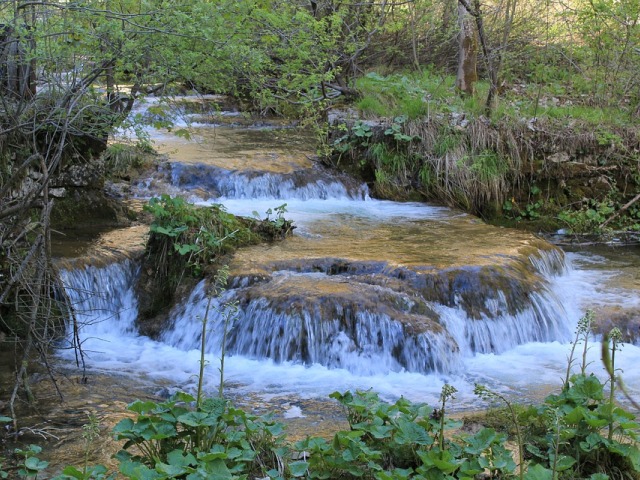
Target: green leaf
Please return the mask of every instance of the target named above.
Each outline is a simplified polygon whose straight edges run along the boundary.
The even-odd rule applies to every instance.
[[[197,460],[204,462],[213,462],[213,461],[226,459],[228,456],[223,445],[214,445],[209,452],[199,452],[197,456]]]
[[[493,429],[489,428],[483,428],[472,437],[467,440],[468,444],[464,449],[464,451],[470,454],[475,455],[479,455],[487,449],[498,438],[498,434]]]
[[[167,464],[161,462],[157,462],[155,466],[156,471],[169,477],[176,477],[182,475],[188,471],[184,466]]]
[[[185,255],[194,252],[198,252],[200,249],[197,245],[193,244],[174,244],[174,247],[175,251],[181,255]]]
[[[194,402],[195,402],[196,398],[192,395],[185,392],[183,392],[179,391],[172,395],[168,401],[172,403],[176,403],[180,402],[188,404]]]
[[[72,478],[80,479],[84,479],[84,473],[73,466],[68,466],[63,469],[62,473],[66,476]]]
[[[610,477],[607,475],[603,473],[593,473],[589,478],[589,480],[609,480]]]
[[[27,469],[32,470],[39,471],[44,469],[48,466],[49,462],[39,460],[37,457],[30,457],[25,460],[24,465]]]
[[[566,423],[572,425],[576,425],[580,423],[584,417],[586,412],[583,407],[580,406],[575,408],[566,414],[563,419]]]
[[[585,452],[589,452],[596,449],[603,443],[605,439],[596,433],[590,433],[585,439],[585,440],[579,443],[581,449]]]
[[[433,444],[433,439],[423,427],[405,418],[400,418],[397,423],[398,431],[395,436],[395,439],[398,444],[415,444],[428,446]]]
[[[633,467],[636,472],[640,471],[640,451],[636,445],[629,445],[629,449],[627,453],[626,458],[632,463]]]
[[[167,460],[171,465],[182,466],[182,467],[191,466],[195,465],[197,462],[196,458],[190,453],[185,454],[180,450],[172,450],[167,456]]]
[[[188,426],[194,427],[207,426],[211,426],[215,425],[219,422],[219,418],[206,412],[199,412],[191,411],[179,416],[177,419],[180,422]]]
[[[157,406],[156,402],[148,401],[144,402],[139,400],[137,400],[127,406],[127,409],[135,413],[142,414],[154,410]]]
[[[541,465],[537,464],[536,465],[530,466],[527,470],[524,475],[524,480],[553,480],[553,474],[552,470],[549,470]]]
[[[210,478],[218,480],[231,480],[233,477],[229,469],[225,463],[222,459],[215,459],[209,462],[208,461],[205,469],[208,474],[210,474]]]
[[[166,478],[166,476],[161,474],[138,462],[133,462],[129,461],[120,464],[120,472],[127,478],[139,480],[157,480]]]
[[[556,471],[560,472],[568,469],[572,467],[576,462],[576,460],[572,457],[564,455],[560,455],[557,460],[555,465]]]
[[[272,436],[277,437],[281,435],[285,432],[283,424],[279,423],[274,423],[273,425],[269,425],[265,426],[265,430],[267,430]]]
[[[175,131],[174,133],[177,137],[187,139],[185,140],[189,140],[191,139],[191,135],[189,131],[186,129],[182,128]]]
[[[292,476],[297,477],[304,476],[307,471],[309,466],[309,462],[303,461],[295,461],[289,464],[289,468]]]
[[[118,422],[113,429],[113,433],[116,434],[116,439],[120,439],[131,438],[127,436],[123,436],[130,433],[134,426],[134,421],[129,418],[125,418]]]

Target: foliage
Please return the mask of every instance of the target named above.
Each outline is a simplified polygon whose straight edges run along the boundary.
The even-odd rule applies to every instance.
[[[153,273],[148,280],[155,286],[149,294],[151,298],[150,306],[144,309],[146,315],[151,316],[170,303],[178,287],[185,278],[201,278],[209,267],[216,266],[222,256],[239,247],[258,243],[262,241],[272,241],[282,239],[291,233],[294,227],[291,221],[285,219],[286,204],[276,208],[276,218],[271,218],[273,211],[268,211],[266,219],[237,217],[227,212],[222,205],[199,207],[189,203],[183,197],[171,197],[165,194],[160,197],[152,198],[144,208],[152,217],[145,259],[146,270],[150,269]]]
[[[621,472],[638,472],[640,468],[640,452],[637,447],[637,431],[640,425],[634,421],[634,416],[606,399],[603,386],[596,376],[579,374],[571,377],[569,384],[560,394],[549,396],[538,410],[538,414],[548,419],[549,424],[556,428],[550,428],[544,436],[529,438],[526,449],[533,456],[533,461],[556,474],[562,472],[563,476],[586,478],[598,473],[605,473],[611,477]]]
[[[252,478],[265,475],[269,471],[278,471],[280,460],[287,450],[283,442],[283,427],[269,418],[250,415],[234,407],[224,398],[206,399],[195,409],[190,406],[195,402],[196,398],[185,393],[179,393],[160,403],[135,401],[128,409],[137,414],[136,420],[126,419],[118,423],[114,429],[115,438],[127,441],[117,456],[120,463],[120,471],[126,478],[152,478],[156,479],[189,477],[194,478]]]
[[[544,206],[544,202],[540,195],[543,191],[535,184],[529,188],[529,194],[530,200],[522,208],[516,203],[515,199],[506,199],[502,206],[502,211],[507,218],[511,218],[517,221],[526,220],[535,220],[541,217],[541,210]]]
[[[150,149],[144,146],[119,143],[115,143],[109,145],[102,155],[102,158],[105,164],[105,172],[108,177],[115,178],[122,178],[126,179],[131,177],[133,172],[138,171],[149,165],[154,157],[154,155]]]
[[[576,210],[564,210],[558,213],[558,219],[566,225],[570,233],[584,233],[600,231],[600,227],[615,210],[613,202],[609,200],[599,202],[592,199],[585,201],[581,208]]]
[[[244,479],[249,478],[345,478],[359,478],[383,480],[446,478],[468,480],[484,473],[490,478],[552,479],[587,478],[594,480],[609,478],[636,478],[640,473],[640,451],[637,444],[640,426],[633,415],[615,404],[595,375],[580,373],[572,376],[559,394],[550,395],[539,407],[512,408],[501,395],[479,385],[476,392],[484,399],[498,399],[507,404],[509,422],[515,422],[520,452],[520,470],[506,447],[507,435],[485,426],[473,434],[450,433],[462,425],[446,416],[447,405],[455,397],[455,389],[446,384],[443,388],[439,408],[401,398],[394,403],[384,402],[372,391],[336,392],[330,395],[344,407],[350,428],[336,433],[331,440],[311,436],[291,444],[287,443],[283,426],[270,417],[247,414],[222,397],[200,399],[181,392],[162,402],[136,401],[127,407],[136,417],[121,420],[114,429],[115,437],[125,442],[117,456],[121,476],[132,479],[207,478]],[[111,478],[103,466],[89,467],[81,470],[68,466],[57,479],[94,479]],[[23,472],[33,477],[47,465],[36,458],[38,448],[16,452],[24,457]]]
[[[436,113],[440,110],[439,107],[450,98],[449,88],[453,83],[452,78],[445,77],[443,78],[432,71],[427,70],[422,73],[393,74],[384,76],[372,71],[358,80],[357,84],[362,93],[362,98],[355,103],[365,116],[387,117],[391,118],[405,116],[406,119],[413,119]]]
[[[200,275],[216,256],[231,247],[233,239],[238,243],[248,243],[255,240],[250,230],[231,214],[227,213],[221,205],[200,208],[188,203],[181,197],[171,197],[165,194],[159,198],[153,197],[143,209],[154,217],[150,227],[151,236],[149,240],[150,251],[158,251],[160,260],[167,261],[170,256],[176,255],[181,265],[180,274],[185,270],[196,276]]]

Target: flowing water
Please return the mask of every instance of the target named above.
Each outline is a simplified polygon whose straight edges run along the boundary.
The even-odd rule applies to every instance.
[[[389,400],[401,397],[435,403],[445,382],[457,387],[457,408],[473,408],[479,403],[472,391],[477,381],[519,399],[537,400],[563,379],[576,322],[588,307],[595,307],[604,315],[637,317],[640,258],[636,246],[611,260],[610,252],[564,251],[528,233],[486,225],[474,217],[455,210],[418,203],[402,203],[370,199],[366,186],[314,163],[311,137],[292,128],[221,126],[212,121],[191,124],[189,140],[150,130],[157,147],[170,157],[155,174],[136,185],[135,193],[143,198],[162,193],[181,194],[202,205],[221,204],[231,213],[262,217],[283,203],[296,228],[292,237],[281,242],[243,249],[231,260],[229,287],[220,298],[214,299],[208,317],[206,385],[211,393],[217,390],[225,304],[237,302],[240,310],[229,328],[224,376],[230,391],[240,395],[325,397],[334,390],[373,389]],[[136,325],[137,303],[133,287],[139,268],[134,255],[121,254],[88,264],[85,260],[63,270],[68,292],[75,305],[88,364],[94,371],[126,373],[167,391],[194,388],[199,367],[202,324],[207,312],[208,286],[204,280],[170,312],[166,331],[156,340],[139,335]],[[627,343],[616,358],[631,391],[640,395],[640,373],[633,368],[640,360],[640,348]],[[592,372],[602,375],[597,345],[589,353]],[[72,359],[69,350],[60,350],[60,357]]]

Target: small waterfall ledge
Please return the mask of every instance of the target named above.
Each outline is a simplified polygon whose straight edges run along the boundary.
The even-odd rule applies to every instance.
[[[370,199],[366,185],[322,167],[312,160],[309,136],[290,131],[198,127],[193,130],[195,141],[160,136],[168,157],[152,175],[131,188],[139,198],[168,193],[203,202],[222,203],[232,214],[259,215],[286,201],[286,217],[296,223],[296,235],[281,242],[245,248],[235,253],[230,263],[229,287],[220,298],[212,298],[208,316],[206,349],[210,356],[220,355],[225,304],[238,304],[238,313],[228,331],[227,354],[253,361],[343,369],[354,375],[373,376],[394,373],[460,373],[467,358],[489,353],[497,354],[528,342],[569,341],[574,320],[554,293],[553,284],[567,272],[563,252],[529,233],[493,227],[459,211],[424,204],[388,202]],[[78,314],[82,315],[82,335],[122,341],[124,348],[147,348],[140,343],[134,285],[138,268],[133,260],[111,261],[96,267],[82,265],[67,269],[64,277]],[[207,315],[208,285],[206,279],[169,312],[166,327],[158,337],[156,347],[175,349],[190,357],[200,348],[203,318]]]
[[[460,373],[463,359],[479,353],[499,353],[528,342],[568,341],[572,327],[561,302],[549,287],[553,279],[562,276],[566,268],[563,252],[540,240],[531,238],[512,254],[483,256],[481,264],[439,268],[432,265],[403,265],[385,261],[326,257],[318,258],[300,258],[295,256],[296,248],[289,248],[290,257],[271,261],[261,251],[288,247],[279,244],[257,247],[238,252],[232,263],[229,286],[222,297],[212,299],[208,322],[207,354],[220,354],[225,304],[238,304],[238,315],[230,326],[227,341],[227,354],[277,362],[290,362],[344,369],[358,375],[373,375],[391,372]],[[137,336],[137,304],[135,289],[139,268],[135,259],[97,256],[96,266],[80,260],[62,269],[62,274],[82,335],[116,341],[119,336]],[[184,301],[175,306],[169,315],[168,327],[159,338],[161,342],[184,351],[200,348],[202,322],[207,310],[207,281],[203,279]]]
[[[321,200],[332,199],[340,199],[363,200],[368,197],[368,188],[363,184],[345,175],[339,175],[318,165],[284,173],[280,172],[235,170],[201,163],[194,164],[169,161],[160,164],[151,178],[138,183],[133,190],[141,197],[148,197],[160,191],[176,195],[180,194],[191,198],[195,201],[214,200],[219,198],[232,199],[295,199],[302,200],[317,199]]]

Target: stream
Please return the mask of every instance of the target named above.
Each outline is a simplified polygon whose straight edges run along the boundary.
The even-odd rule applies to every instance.
[[[207,318],[205,387],[212,395],[218,389],[224,303],[238,302],[239,312],[229,329],[224,375],[227,392],[237,396],[323,398],[335,390],[373,389],[388,401],[403,397],[436,405],[443,384],[452,384],[458,391],[453,409],[475,409],[482,403],[473,393],[474,383],[481,383],[515,400],[538,401],[562,383],[577,321],[589,307],[610,318],[637,319],[640,308],[640,247],[560,248],[529,233],[486,225],[479,219],[456,210],[427,204],[383,201],[370,198],[366,185],[320,166],[313,159],[313,139],[303,131],[276,124],[246,125],[238,112],[224,112],[225,121],[192,108],[175,125],[191,130],[190,140],[150,128],[148,132],[157,149],[169,157],[154,174],[131,187],[134,196],[143,200],[162,193],[181,195],[200,205],[222,204],[232,214],[266,217],[268,211],[286,204],[286,218],[295,221],[294,235],[281,242],[242,249],[231,259],[228,289],[215,302]],[[133,286],[140,269],[135,255],[123,251],[92,262],[89,257],[63,271],[64,281],[82,327],[80,331],[89,371],[127,375],[165,395],[177,390],[194,390],[199,367],[202,319],[208,314],[205,280],[169,313],[168,326],[157,340],[140,335],[136,326],[137,304]],[[640,347],[626,343],[615,359],[632,394],[640,397]],[[596,340],[588,352],[589,370],[605,379]],[[64,347],[57,354],[62,362],[74,362],[75,356]]]

